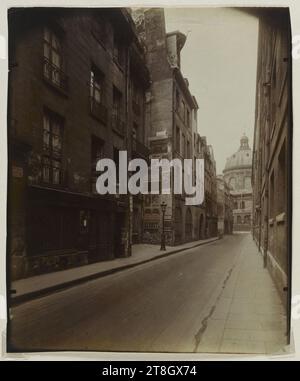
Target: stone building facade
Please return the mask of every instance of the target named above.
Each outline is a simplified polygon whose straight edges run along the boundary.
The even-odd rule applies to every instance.
[[[217,186],[216,167],[216,163],[214,157],[213,149],[212,145],[208,145],[207,142],[206,137],[201,137],[202,145],[202,149],[205,166],[205,176],[204,183],[205,195],[205,199],[204,203],[206,219],[205,228],[205,237],[210,237],[217,236],[218,232],[218,218],[217,195]]]
[[[9,115],[8,122],[9,144],[8,218],[8,250],[12,279],[19,278],[122,256],[130,256],[133,233],[140,234],[135,228],[142,225],[142,208],[141,201],[128,196],[100,195],[96,192],[96,162],[103,157],[110,158],[118,162],[118,151],[128,150],[128,158],[148,155],[145,122],[146,89],[149,85],[149,73],[145,64],[144,51],[138,40],[134,23],[126,9],[54,9],[30,8],[25,9],[11,9],[9,13]],[[139,222],[133,221],[133,210],[138,210]]]
[[[233,214],[234,221],[233,226],[233,231],[250,231],[252,222],[252,187],[251,183],[252,169],[252,151],[249,145],[249,141],[247,136],[243,135],[240,141],[240,145],[239,150],[227,159],[225,167],[223,171],[224,179],[231,188],[231,193],[234,205]]]
[[[218,233],[221,237],[224,234],[232,234],[233,230],[233,207],[234,209],[233,197],[231,194],[231,187],[227,184],[222,175],[217,175],[217,190],[218,212]]]
[[[199,137],[197,130],[197,115],[198,105],[195,98],[190,92],[188,80],[183,77],[180,67],[180,55],[186,40],[186,36],[178,31],[166,33],[164,10],[160,8],[143,8],[134,10],[133,15],[140,38],[146,48],[146,59],[151,77],[151,84],[147,106],[147,112],[149,132],[150,159],[192,159],[198,157],[211,157],[210,148],[205,145],[198,144]],[[175,245],[209,236],[216,234],[216,229],[206,227],[214,212],[205,213],[204,206],[186,206],[184,194],[176,195],[172,190],[170,195],[151,195],[145,196],[144,213],[143,241],[150,243],[159,243],[161,239],[162,212],[160,206],[163,201],[167,204],[165,219],[165,228],[166,244]],[[206,168],[207,176],[211,176],[213,172],[213,161],[207,161]],[[214,196],[216,201],[216,187],[211,187],[215,192]],[[211,189],[206,194],[211,195]],[[211,201],[207,201],[209,207]]]
[[[206,220],[206,216],[205,199],[204,197],[204,202],[200,205],[194,208],[195,220],[197,223],[195,223],[194,228],[195,231],[193,235],[199,239],[205,239],[207,232]],[[194,126],[194,132],[193,136],[194,146],[193,150],[194,156],[194,161],[197,159],[204,159],[204,155],[205,149],[204,141],[201,137],[197,131],[197,124],[195,119]],[[208,183],[207,185],[204,178],[204,191],[206,186],[207,188]],[[205,167],[204,172],[205,174]]]
[[[291,219],[292,213],[291,209],[292,191],[292,87],[291,82],[292,70],[290,18],[288,9],[265,11],[259,22],[259,42],[257,70],[256,105],[256,113],[253,154],[253,172],[252,176],[253,192],[253,236],[264,257],[264,262],[271,274],[286,306],[289,326],[290,299],[291,293],[290,287],[291,275]]]

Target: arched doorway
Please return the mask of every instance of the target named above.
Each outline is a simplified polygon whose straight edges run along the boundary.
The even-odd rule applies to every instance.
[[[176,207],[175,210],[175,245],[178,244],[180,244],[182,241],[182,214],[181,209],[180,207]]]
[[[192,214],[190,209],[188,208],[186,212],[185,225],[185,240],[187,241],[191,241],[192,239]]]

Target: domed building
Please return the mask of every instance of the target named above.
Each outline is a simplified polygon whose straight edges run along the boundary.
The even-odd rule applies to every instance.
[[[234,217],[233,228],[234,231],[248,231],[251,229],[252,213],[252,187],[251,183],[252,165],[252,152],[249,146],[249,140],[247,136],[243,135],[240,141],[240,145],[239,150],[227,159],[225,167],[223,171],[225,181],[230,186],[234,204],[233,217]]]

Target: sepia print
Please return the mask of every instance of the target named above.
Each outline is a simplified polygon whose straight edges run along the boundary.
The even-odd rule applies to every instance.
[[[8,172],[7,252],[8,320],[8,352],[75,351],[234,353],[270,354],[287,352],[290,341],[292,173],[292,73],[290,17],[288,8],[200,8],[11,8],[8,13],[9,41],[8,136],[9,167]],[[190,180],[196,193],[202,186],[203,196],[193,203],[187,202],[191,194],[186,186]],[[152,160],[160,166],[157,178],[150,177]],[[130,182],[145,192],[130,192]],[[176,158],[180,168],[176,177],[174,162]],[[105,174],[105,163],[112,166]],[[189,171],[183,164],[189,162]]]

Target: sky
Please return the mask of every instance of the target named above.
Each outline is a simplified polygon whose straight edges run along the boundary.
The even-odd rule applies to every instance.
[[[258,28],[258,19],[242,10],[231,8],[166,8],[165,12],[167,32],[179,30],[187,35],[187,40],[181,52],[181,69],[184,76],[188,78],[191,92],[196,98],[199,106],[198,115],[198,131],[201,136],[206,136],[208,144],[212,144],[216,161],[218,175],[222,173],[227,158],[238,150],[241,136],[245,133],[249,139],[250,146],[252,147],[254,126],[257,50]]]

